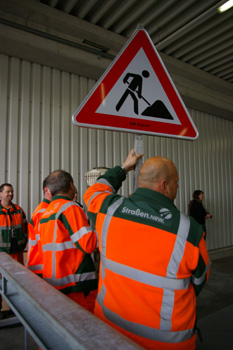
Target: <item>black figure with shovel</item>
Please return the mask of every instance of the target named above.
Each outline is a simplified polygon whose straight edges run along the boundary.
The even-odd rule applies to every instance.
[[[138,98],[144,100],[149,106],[140,115],[159,118],[166,119],[174,119],[162,101],[157,100],[151,105],[142,95],[142,87],[143,77],[147,79],[150,75],[147,70],[142,70],[142,76],[138,74],[127,73],[123,80],[124,84],[129,84],[126,90],[120,99],[116,106],[116,111],[119,111],[126,99],[129,95],[133,99],[134,105],[134,113],[138,115]],[[128,78],[133,78],[129,83]]]

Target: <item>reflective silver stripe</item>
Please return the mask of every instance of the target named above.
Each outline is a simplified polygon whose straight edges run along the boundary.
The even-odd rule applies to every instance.
[[[19,224],[11,226],[14,228],[12,229],[17,229],[22,228],[22,224]]]
[[[82,227],[81,229],[70,236],[72,240],[75,243],[76,242],[84,236],[89,233],[93,231],[92,230],[90,226],[86,226],[88,227]]]
[[[108,230],[109,225],[112,217],[117,208],[121,205],[124,199],[124,197],[120,197],[117,201],[112,204],[108,209],[104,221],[102,229],[101,240],[101,275],[104,282],[105,274],[105,268],[103,264],[102,263],[102,257],[106,257],[106,242]],[[101,289],[101,293],[97,295],[97,299],[99,299],[100,306],[104,304],[103,303],[105,297],[106,291],[105,285],[103,282]]]
[[[27,250],[28,250],[26,262],[26,266],[28,266],[29,256],[30,251],[32,247],[37,245],[37,241],[33,240],[32,241],[29,237],[28,242]]]
[[[47,282],[54,286],[60,287],[70,283],[75,283],[89,280],[96,279],[96,273],[94,272],[86,272],[88,273],[76,274],[72,274],[62,278],[53,278],[55,277],[49,278],[44,278]]]
[[[160,325],[159,329],[162,331],[171,331],[172,324],[171,319],[174,306],[174,301],[175,295],[174,291],[168,290],[169,289],[164,289],[163,292],[163,296],[161,309],[160,314]]]
[[[150,327],[128,321],[118,315],[107,308],[103,305],[101,305],[103,312],[105,317],[112,322],[125,330],[142,337],[152,340],[168,343],[178,343],[190,339],[194,334],[194,329],[190,329],[182,331],[173,332],[160,330]]]
[[[108,186],[112,189],[112,193],[115,193],[115,189],[114,188],[107,179],[103,178],[100,179],[95,182],[98,183],[103,184]]]
[[[53,237],[53,244],[51,245],[51,249],[47,249],[52,251],[52,279],[56,279],[56,259],[55,254],[57,250],[58,246],[56,248],[57,232],[57,221],[59,217],[65,210],[74,205],[74,202],[70,201],[69,201],[67,202],[66,202],[62,205],[57,213],[56,212],[55,219],[55,223]],[[68,249],[70,248],[65,248],[66,247],[66,243],[68,243],[69,242],[64,242],[63,250],[64,248]],[[73,247],[73,242],[69,241],[72,245]],[[60,250],[62,250],[62,245],[61,248]],[[44,249],[43,250],[44,252]]]
[[[188,236],[190,223],[189,218],[181,213],[180,222],[174,247],[167,269],[167,276],[165,277],[158,276],[141,271],[135,269],[112,261],[106,258],[106,243],[108,231],[112,216],[118,207],[122,204],[124,197],[121,197],[109,207],[103,224],[101,239],[102,246],[101,253],[101,272],[103,280],[104,281],[106,268],[121,275],[146,284],[164,289],[163,299],[162,304],[160,318],[161,316],[160,330],[127,321],[104,306],[104,301],[106,293],[106,288],[104,282],[103,284],[100,292],[97,297],[97,301],[103,310],[105,317],[115,324],[130,332],[149,339],[165,342],[177,343],[191,338],[194,333],[193,329],[186,330],[175,332],[171,332],[171,318],[173,310],[175,293],[174,290],[182,290],[188,288],[191,278],[181,279],[176,278],[177,272],[181,261],[183,257],[187,236]]]
[[[40,234],[38,232],[36,235],[36,239],[37,241],[40,240]]]
[[[175,279],[182,259],[183,258],[186,242],[189,232],[190,225],[190,221],[189,217],[182,213],[180,213],[180,221],[175,243],[173,251],[167,268],[167,272],[166,277]],[[163,297],[160,315],[160,330],[166,331],[170,331],[172,327],[172,323],[171,320],[173,311],[175,294],[173,290],[166,289],[163,293]]]
[[[7,225],[8,226],[0,226],[0,230],[10,230],[11,227]]]
[[[0,230],[11,230],[11,226],[2,226],[1,225]],[[13,229],[15,229],[22,228],[22,224],[16,224],[18,225],[13,225]],[[25,221],[26,223],[26,220]]]
[[[75,202],[71,201],[67,201],[69,202],[65,202],[61,207],[57,213],[56,212],[55,219],[57,220],[60,215],[67,209],[70,207],[75,205]]]
[[[16,229],[21,228],[23,226],[20,224],[16,225],[13,225],[13,228]],[[26,222],[26,221],[27,220],[23,221]]]
[[[103,254],[103,256],[106,256],[106,241],[108,230],[110,223],[111,220],[114,213],[122,203],[124,199],[124,197],[120,197],[119,199],[115,201],[112,205],[109,206],[106,214],[102,228],[101,241],[101,254]]]
[[[41,270],[42,272],[43,266],[42,264],[38,264],[40,265],[27,266],[28,269],[32,271],[37,270]]]
[[[97,192],[94,192],[94,193],[90,198],[87,203],[87,210],[89,207],[90,203],[94,198],[100,194],[107,193],[112,194],[112,192],[110,191],[101,191]]]
[[[26,240],[24,239],[20,240],[22,241],[18,241],[18,245],[25,244]]]
[[[38,237],[40,237],[38,233],[36,236],[36,239],[33,239],[29,238],[28,241],[28,245],[27,249],[28,251],[26,263],[26,266],[28,266],[29,261],[29,257],[31,248],[37,246],[38,242],[37,244]]]
[[[167,269],[167,277],[172,277],[176,276],[180,265],[180,263],[183,257],[187,238],[189,233],[190,224],[190,220],[189,217],[182,213],[180,213],[180,222],[174,247],[169,263]]]
[[[94,193],[90,198],[87,203],[87,208],[88,208],[90,203],[96,196],[100,194],[107,193],[111,194],[116,192],[112,185],[105,179],[103,178],[100,179],[95,182],[95,184],[98,183],[106,185],[110,187],[112,191],[107,191],[109,190],[103,191],[99,191]]]
[[[197,278],[194,276],[192,276],[192,283],[195,285],[200,285],[204,282],[206,275],[206,274],[210,267],[211,263],[210,259],[209,261],[204,272],[201,277]]]
[[[108,259],[101,254],[101,263],[103,268],[106,268],[113,272],[125,277],[126,277],[138,282],[155,287],[162,288],[166,288],[172,290],[180,290],[187,289],[190,283],[191,278],[181,279],[177,279],[164,277],[156,275],[146,272],[115,262]]]
[[[97,249],[99,246],[99,237],[96,230],[94,230],[97,240],[96,247]]]
[[[29,257],[29,253],[31,249],[32,245],[33,247],[32,241],[29,237],[27,245],[27,250],[28,252],[27,253],[26,266],[28,266]]]
[[[5,247],[10,247],[11,243],[10,245],[10,242],[6,243],[0,241],[0,247],[7,248]],[[24,244],[25,244],[25,239],[24,239],[20,241],[18,241],[18,243],[19,245]]]
[[[50,243],[44,244],[42,248],[43,248],[43,252],[50,251],[54,252],[63,251],[69,249],[74,249],[76,248],[73,242],[71,241],[65,241],[67,242],[57,243]]]
[[[0,247],[5,248],[10,247],[10,243],[6,243],[0,242]]]
[[[105,273],[105,269],[102,265],[102,261],[100,265],[101,270],[101,274],[103,281],[102,288],[101,286],[101,290],[100,294],[98,290],[97,299],[97,300],[99,304],[101,307],[102,308],[103,308],[105,296],[106,294],[106,288],[104,283]],[[101,258],[102,260],[102,256],[101,254]]]
[[[29,251],[32,246],[36,246],[37,244],[37,240],[33,240],[29,239],[28,242],[28,249]]]
[[[42,213],[45,212],[47,208],[43,208],[39,210],[34,214],[37,215],[38,213]]]

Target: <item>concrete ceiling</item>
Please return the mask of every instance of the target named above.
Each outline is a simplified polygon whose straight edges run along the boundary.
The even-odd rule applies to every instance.
[[[126,38],[130,37],[136,28],[138,23],[142,24],[148,32],[158,51],[166,54],[232,83],[233,83],[233,7],[224,13],[220,14],[216,9],[226,1],[210,0],[167,0],[165,1],[157,0],[58,0],[38,0],[42,3],[105,29],[109,31],[120,35]],[[111,47],[103,46],[102,50],[105,52],[111,51]]]
[[[98,80],[140,23],[148,32],[173,80],[188,107],[196,109],[224,118],[233,120],[233,8],[222,14],[218,13],[217,8],[225,1],[207,0],[111,0],[0,0],[0,53],[38,63],[93,79]]]

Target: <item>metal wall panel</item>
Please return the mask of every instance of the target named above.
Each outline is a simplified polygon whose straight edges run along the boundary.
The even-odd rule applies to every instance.
[[[51,171],[62,168],[69,172],[73,175],[75,184],[80,192],[80,202],[86,188],[84,173],[94,167],[101,166],[111,167],[117,164],[121,164],[134,144],[134,134],[83,128],[76,127],[72,122],[71,116],[81,102],[94,85],[95,81],[50,68],[8,57],[0,54],[0,103],[1,109],[0,148],[0,182],[11,182],[15,189],[15,202],[22,205],[29,219],[36,206],[42,198],[42,181]],[[150,136],[143,136],[145,158],[155,155],[161,155],[172,159],[177,166],[180,178],[178,194],[175,203],[182,211],[187,212],[188,204],[192,197],[192,192],[196,189],[202,189],[205,193],[205,206],[213,214],[213,218],[207,222],[207,243],[209,249],[216,249],[233,245],[233,164],[232,160],[233,138],[233,122],[192,110],[191,115],[199,131],[200,137],[195,141],[190,141]],[[126,196],[133,192],[133,175],[131,172],[122,187],[121,193]]]
[[[2,180],[3,182],[7,175],[7,163],[6,161],[8,152],[7,151],[7,138],[8,122],[7,124],[8,116],[7,104],[8,100],[8,68],[9,70],[8,63],[8,57],[3,55],[0,55],[0,122],[1,120],[0,127],[0,160],[1,158],[0,165],[0,183]]]

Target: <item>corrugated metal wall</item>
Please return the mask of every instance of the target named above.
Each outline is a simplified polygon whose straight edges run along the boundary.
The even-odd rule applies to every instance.
[[[95,82],[91,80],[0,54],[0,106],[1,110],[0,147],[0,182],[11,182],[15,189],[15,202],[21,205],[29,218],[42,197],[42,181],[48,173],[61,167],[73,175],[75,184],[80,192],[80,202],[86,187],[83,173],[96,166],[105,166],[110,167],[122,163],[129,151],[134,145],[134,134],[78,128],[72,122],[72,114],[93,86]],[[233,163],[232,159],[233,139],[233,123],[229,121],[195,111],[190,111],[200,135],[197,141],[191,141],[147,136],[143,136],[145,158],[155,155],[161,155],[172,159],[177,166],[180,178],[179,190],[175,205],[183,211],[187,213],[187,207],[194,189],[202,189],[205,193],[205,206],[213,214],[213,218],[207,222],[208,235],[207,242],[209,250],[233,245]],[[125,196],[132,192],[133,184],[133,177],[131,173],[122,188],[122,192]]]

